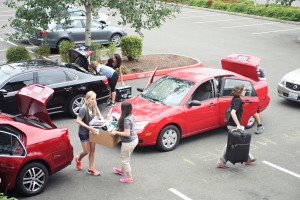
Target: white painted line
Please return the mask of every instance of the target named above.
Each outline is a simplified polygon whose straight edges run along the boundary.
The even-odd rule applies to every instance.
[[[300,178],[300,175],[288,170],[278,166],[267,161],[261,161],[264,163],[277,169],[284,172],[289,174],[298,178]]]
[[[237,19],[233,19],[221,20],[210,21],[202,22],[194,22],[198,24],[208,23],[221,22],[230,21],[245,20],[254,20],[251,18],[241,18]]]
[[[255,26],[266,25],[273,24],[277,24],[280,22],[272,22],[270,23],[266,23],[256,24],[242,25],[237,26],[223,27],[220,28],[237,28],[244,27]]]
[[[167,189],[172,192],[176,195],[180,197],[185,200],[193,200],[191,199],[178,191],[172,188]]]
[[[0,61],[0,63],[6,63],[6,61]]]
[[[0,52],[3,51],[7,51],[7,49],[4,49],[0,50]]]
[[[52,56],[48,56],[52,58],[53,57],[59,57],[61,55],[50,55]]]
[[[270,33],[283,32],[290,31],[299,30],[300,28],[296,28],[294,29],[290,29],[280,30],[272,31],[264,32],[260,32],[250,33],[253,34],[266,34]]]
[[[178,19],[183,19],[196,18],[208,17],[212,16],[216,16],[225,15],[223,14],[212,14],[214,15],[209,15],[195,16],[179,17],[175,18]]]

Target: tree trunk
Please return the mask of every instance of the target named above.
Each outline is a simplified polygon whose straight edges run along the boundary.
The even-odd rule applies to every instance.
[[[83,5],[85,5],[86,13],[86,25],[85,29],[86,27],[85,41],[85,45],[90,46],[91,46],[91,28],[92,12],[92,0],[85,0],[85,4]]]

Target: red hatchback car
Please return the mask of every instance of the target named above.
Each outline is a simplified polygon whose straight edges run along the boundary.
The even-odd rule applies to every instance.
[[[222,66],[228,70],[201,67],[179,70],[162,77],[153,83],[153,78],[155,71],[150,79],[149,84],[143,89],[137,89],[143,93],[128,100],[133,106],[133,113],[136,121],[135,128],[139,138],[139,146],[156,145],[161,151],[169,151],[174,149],[182,138],[220,127],[225,126],[225,113],[232,99],[231,92],[235,85],[244,85],[246,89],[246,96],[242,97],[244,104],[244,112],[242,118],[242,124],[248,128],[252,127],[255,122],[253,116],[256,112],[262,112],[268,105],[270,101],[266,80],[260,80],[257,71],[260,59],[252,56],[235,54],[222,59]],[[115,113],[120,114],[120,103],[110,110],[111,116]]]
[[[70,143],[69,134],[67,128],[56,128],[49,117],[46,107],[46,102],[53,94],[53,89],[39,85],[30,85],[21,89],[16,95],[17,100],[20,110],[21,115],[17,116],[13,116],[6,114],[0,112],[0,192],[6,193],[7,190],[16,187],[18,191],[27,196],[35,195],[41,192],[46,186],[50,175],[70,165],[73,159],[73,148]]]

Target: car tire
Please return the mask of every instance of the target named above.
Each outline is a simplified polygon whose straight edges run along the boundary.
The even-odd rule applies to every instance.
[[[23,195],[27,196],[31,196],[36,195],[43,191],[44,190],[46,186],[48,181],[49,173],[45,165],[42,164],[38,162],[33,162],[24,166],[20,171],[17,177],[16,184],[17,188]]]
[[[253,116],[251,116],[248,121],[247,125],[244,127],[247,129],[249,129],[253,127],[255,123],[255,120]]]
[[[159,150],[166,152],[166,151],[170,151],[176,148],[179,143],[180,137],[180,132],[178,128],[176,126],[172,125],[168,125],[161,130],[157,141],[157,146]]]
[[[59,47],[62,42],[69,42],[69,40],[67,39],[62,39],[58,41],[56,48],[56,49],[59,54]]]
[[[116,45],[116,47],[119,47],[120,45],[122,36],[119,34],[113,34],[111,38],[110,37],[110,42]]]
[[[80,107],[85,103],[85,95],[81,94],[74,96],[70,101],[68,106],[69,110],[68,108],[69,114],[73,117],[77,117],[77,116],[79,112]]]

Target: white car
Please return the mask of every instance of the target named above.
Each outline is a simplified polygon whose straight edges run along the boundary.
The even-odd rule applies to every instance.
[[[77,7],[72,5],[68,5],[67,8],[67,12],[72,16],[86,16],[86,12],[81,9]],[[100,13],[99,11],[98,16],[93,16],[94,20],[101,22],[101,23],[110,25],[111,23],[109,16],[103,13]]]
[[[300,68],[295,70],[294,70],[284,75],[280,82],[279,81],[277,89],[278,91],[278,95],[289,100],[300,102],[300,78],[299,80],[300,74]]]

